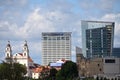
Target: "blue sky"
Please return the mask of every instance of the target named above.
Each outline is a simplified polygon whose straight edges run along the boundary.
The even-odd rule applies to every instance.
[[[119,37],[120,31],[120,0],[0,0],[0,59],[4,60],[5,48],[8,40],[10,40],[13,52],[13,54],[15,53],[22,52],[22,47],[25,40],[29,41],[28,42],[30,53],[29,53],[32,58],[33,58],[34,62],[41,63],[41,32],[72,32],[72,60],[75,61],[75,46],[82,47],[81,44],[82,44],[81,37],[81,20],[90,20],[111,21],[115,22],[115,32],[114,47],[120,47],[120,41],[119,43],[120,35]]]

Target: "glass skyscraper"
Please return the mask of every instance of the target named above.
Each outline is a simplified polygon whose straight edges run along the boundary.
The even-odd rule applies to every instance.
[[[86,57],[89,58],[101,57],[110,56],[112,55],[113,42],[114,38],[114,22],[110,22],[98,21],[81,21],[82,35],[82,50],[83,52],[81,53],[85,54]]]
[[[113,48],[112,55],[113,56],[120,58],[120,48]]]
[[[42,63],[43,65],[47,65],[51,62],[55,62],[60,59],[71,60],[71,32],[45,32],[47,33],[42,33]]]

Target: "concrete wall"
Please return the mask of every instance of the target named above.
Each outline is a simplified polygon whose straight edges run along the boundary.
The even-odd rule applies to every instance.
[[[120,58],[104,58],[104,62],[103,67],[104,71],[103,69],[104,74],[119,74],[120,72]]]

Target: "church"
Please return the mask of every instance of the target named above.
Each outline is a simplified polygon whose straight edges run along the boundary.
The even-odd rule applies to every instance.
[[[21,53],[18,53],[12,54],[12,48],[9,40],[5,50],[5,59],[7,63],[9,63],[13,62],[21,64],[26,66],[27,70],[27,74],[24,76],[31,77],[32,77],[32,69],[35,68],[34,62],[33,61],[29,55],[29,50],[28,46],[27,41],[24,42],[23,49]]]

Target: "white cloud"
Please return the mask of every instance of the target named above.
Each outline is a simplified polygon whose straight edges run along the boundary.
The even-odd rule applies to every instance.
[[[103,10],[108,11],[109,11],[113,8],[115,1],[116,0],[100,0],[100,3],[98,3],[100,8]]]
[[[116,14],[114,14],[110,13],[112,14],[107,14],[102,17],[101,19],[106,20],[115,21],[119,22],[117,21],[120,21],[119,17],[120,19],[120,13]]]
[[[47,16],[43,15],[45,14],[39,13],[42,11],[38,8],[34,10],[34,12],[29,15],[23,27],[22,27],[18,30],[23,33],[19,34],[22,38],[24,35],[24,38],[33,38],[40,37],[41,33],[42,32],[49,31],[47,32],[55,31],[55,29],[53,25],[53,23],[48,20],[47,21]]]
[[[6,40],[12,39],[16,39],[17,37],[16,32],[18,29],[17,25],[16,24],[12,24],[7,21],[1,21],[0,24],[0,36],[1,38],[0,39],[4,40],[8,39]]]
[[[78,3],[80,4],[80,8],[81,7],[87,11],[91,11],[91,9],[94,10],[100,10],[106,12],[111,12],[112,8],[113,10],[114,3],[117,1],[113,0],[96,0],[98,1],[94,0],[91,1],[87,0],[81,1],[79,0]]]

